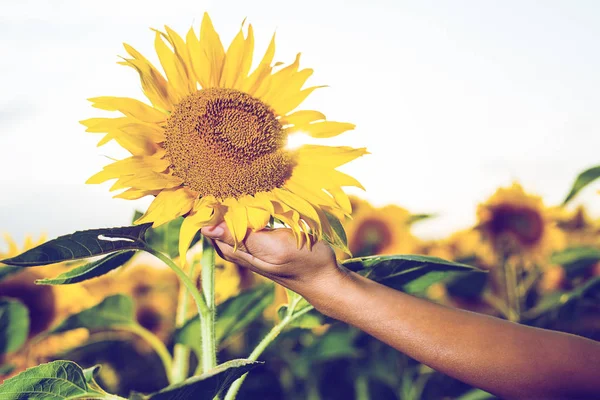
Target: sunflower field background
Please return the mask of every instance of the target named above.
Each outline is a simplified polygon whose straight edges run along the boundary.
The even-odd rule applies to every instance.
[[[175,2],[110,2],[85,6],[75,2],[12,4],[0,13],[6,61],[0,68],[8,77],[0,106],[0,172],[0,228],[4,241],[0,247],[0,398],[53,398],[52,385],[68,398],[145,399],[194,398],[255,399],[485,399],[494,397],[424,366],[356,329],[322,316],[299,296],[239,266],[220,259],[198,232],[201,227],[225,221],[240,244],[248,231],[277,226],[291,227],[299,244],[327,240],[343,266],[389,286],[436,302],[529,325],[573,333],[600,341],[600,223],[598,135],[598,56],[582,50],[600,35],[591,15],[600,11],[595,4],[532,6],[509,1],[502,5],[381,2],[235,2],[231,4]],[[192,134],[217,133],[197,141]],[[189,122],[192,112],[202,123]]]

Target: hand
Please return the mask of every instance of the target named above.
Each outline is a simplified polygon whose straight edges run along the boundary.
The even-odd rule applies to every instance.
[[[217,251],[222,258],[247,268],[288,288],[305,297],[309,297],[322,289],[326,292],[328,287],[346,275],[338,265],[333,251],[330,246],[321,241],[314,244],[310,250],[305,243],[299,250],[293,234],[290,229],[281,228],[248,233],[244,242],[240,244],[235,252],[233,246],[234,242],[232,236],[225,223],[212,227],[206,227],[201,230],[202,234],[212,239]]]

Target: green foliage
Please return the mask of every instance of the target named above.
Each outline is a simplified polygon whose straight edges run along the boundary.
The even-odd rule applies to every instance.
[[[130,326],[136,324],[134,317],[134,305],[132,299],[124,295],[117,294],[106,298],[102,302],[95,306],[72,315],[49,331],[48,334],[54,334],[80,328],[86,328],[90,330],[101,330],[123,326]]]
[[[554,254],[550,260],[552,264],[562,265],[564,268],[568,278],[571,279],[586,273],[596,262],[600,261],[600,249],[592,247],[578,247],[574,248],[570,248]]]
[[[184,219],[183,217],[179,217],[156,228],[150,227],[146,232],[146,241],[150,247],[166,254],[171,258],[175,258],[179,255],[179,251],[178,247],[179,243],[179,232]],[[201,236],[198,231],[191,243],[190,248],[196,244],[200,240]],[[144,214],[137,210],[134,215],[133,221],[137,220]]]
[[[85,370],[75,363],[70,361],[54,361],[31,368],[20,374],[3,382],[0,386],[0,399],[6,400],[59,399],[115,399],[115,397],[106,393],[93,381],[93,375],[99,367],[95,367]]]
[[[344,262],[343,266],[368,278],[410,294],[422,294],[433,284],[462,272],[472,272],[483,273],[472,267],[464,264],[448,261],[435,257],[415,255],[391,255],[389,256],[374,256],[351,259]]]
[[[547,298],[525,314],[523,322],[531,325],[540,326],[545,326],[552,321],[576,319],[578,316],[578,311],[583,308],[586,304],[600,304],[600,275],[589,280],[582,285],[569,292],[559,292]]]
[[[215,334],[217,343],[220,343],[228,338],[244,329],[252,322],[261,316],[264,311],[274,300],[274,286],[271,284],[263,284],[243,292],[236,296],[229,299],[217,307],[217,319],[215,327]],[[176,331],[175,336],[175,342],[189,346],[199,355],[201,352],[201,346],[198,340],[198,333],[200,329],[200,324],[199,317],[197,316],[187,321],[185,325]]]
[[[584,188],[595,180],[600,177],[600,166],[596,166],[582,172],[576,179],[569,193],[563,202],[563,205],[567,204],[570,201]]]
[[[339,220],[334,216],[326,211],[323,211],[325,214],[332,228],[333,232],[333,237],[329,237],[326,235],[325,239],[334,246],[337,247],[346,253],[350,255],[351,254],[347,244],[348,241],[345,230],[343,226]]]
[[[180,383],[171,385],[155,393],[148,395],[134,394],[130,400],[162,400],[185,399],[211,399],[225,392],[231,385],[234,381],[258,365],[263,364],[260,362],[240,359],[238,360],[232,360],[220,365],[213,369],[201,375],[195,376]]]
[[[456,399],[457,400],[489,400],[496,399],[496,397],[487,392],[484,391],[480,389],[473,389],[464,394]]]
[[[1,281],[10,276],[21,271],[24,268],[17,266],[0,266],[0,281]]]
[[[407,223],[410,225],[425,220],[437,217],[437,214],[411,214],[408,219]]]
[[[127,250],[114,253],[93,262],[81,266],[61,274],[55,278],[43,279],[37,280],[36,283],[41,284],[57,285],[78,283],[87,280],[101,276],[121,266],[129,261],[135,253],[135,251]]]
[[[136,226],[79,231],[72,234],[62,236],[27,251],[15,257],[0,261],[5,264],[25,267],[46,265],[69,260],[81,259],[99,255],[111,253],[122,250],[139,250],[147,247],[144,239],[145,232],[152,225],[145,224]]]
[[[14,299],[0,298],[0,355],[18,350],[26,342],[29,332],[29,324],[30,322],[28,309],[20,302]]]

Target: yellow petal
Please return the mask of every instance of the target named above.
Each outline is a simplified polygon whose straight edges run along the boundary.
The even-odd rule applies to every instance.
[[[337,203],[346,214],[349,215],[352,213],[352,208],[351,203],[347,194],[341,189],[337,187],[333,187],[326,189],[334,198]]]
[[[233,201],[229,201],[223,202],[229,207],[224,215],[224,219],[231,233],[234,240],[234,251],[237,250],[238,245],[243,241],[247,233],[248,225],[248,219],[246,207],[239,205],[235,200]],[[234,199],[226,199],[230,200]]]
[[[219,36],[216,32],[208,13],[205,13],[203,19],[200,31],[199,48],[199,53],[192,54],[194,67],[199,81],[203,88],[214,87],[219,86],[225,57],[224,49]]]
[[[270,104],[278,115],[284,115],[288,113],[296,108],[316,89],[326,87],[324,86],[315,86],[303,90],[285,99],[278,100],[276,105]]]
[[[245,80],[248,74],[251,65],[254,43],[253,30],[251,24],[248,29],[248,36],[245,40],[242,28],[238,33],[230,45],[225,56],[223,71],[219,86],[226,88],[238,88],[238,84]]]
[[[295,96],[300,92],[302,87],[306,81],[313,73],[313,69],[305,69],[294,73],[287,78],[283,83],[278,86],[273,86],[273,89],[265,99],[266,102],[276,108],[279,101]]]
[[[153,227],[159,226],[189,212],[197,196],[195,193],[185,188],[179,188],[171,190],[164,190],[159,193],[149,207],[145,214],[134,223],[138,224],[153,222]]]
[[[296,195],[293,193],[283,189],[276,188],[272,191],[277,197],[281,201],[287,205],[292,209],[298,212],[302,218],[308,218],[314,221],[319,221],[318,215],[312,205],[301,197]]]
[[[352,186],[360,188],[364,190],[364,187],[354,178],[342,172],[332,169],[322,169],[306,166],[299,165],[294,168],[293,174],[296,175],[296,179],[300,179],[302,181],[307,181],[311,182],[311,185],[326,189],[337,186],[339,187]]]
[[[142,171],[141,173],[122,180],[121,185],[124,187],[131,187],[143,190],[157,190],[174,188],[181,185],[182,181],[181,179],[171,175],[149,171]],[[112,187],[111,190],[115,190]]]
[[[321,205],[333,207],[337,207],[333,198],[322,190],[322,188],[313,186],[310,181],[304,182],[296,175],[291,178],[285,183],[285,187],[290,191],[306,199],[312,203],[321,206]]]
[[[307,110],[300,110],[302,111],[297,111],[289,115],[282,118],[282,125],[288,125],[303,126],[315,121],[323,120],[325,119],[325,115],[317,111]]]
[[[320,121],[322,122],[317,122],[300,126],[298,126],[298,129],[314,138],[329,138],[334,137],[342,133],[355,128],[355,124],[348,123],[329,121]]]
[[[103,167],[103,171],[100,172],[89,178],[86,182],[88,184],[98,184],[106,181],[107,180],[117,178],[123,176],[132,175],[142,170],[148,170],[158,172],[163,172],[168,168],[170,164],[168,160],[158,159],[154,157],[134,156],[113,163]]]
[[[304,145],[297,149],[296,152],[298,164],[303,165],[312,165],[333,168],[338,167],[368,153],[367,148],[354,148],[346,146],[331,146],[309,145]]]
[[[188,48],[183,40],[177,33],[167,26],[164,27],[167,33],[167,39],[173,48],[176,57],[180,65],[180,68],[184,71],[186,80],[187,93],[194,93],[197,89],[192,64]]]
[[[271,215],[268,211],[262,209],[251,207],[247,207],[248,222],[248,226],[255,232],[262,229],[266,227],[270,219]]]
[[[181,260],[185,260],[187,251],[196,233],[204,226],[211,225],[211,222],[216,221],[219,217],[218,208],[213,208],[213,205],[202,199],[201,199],[196,202],[193,212],[185,218],[180,229],[179,250]]]
[[[298,53],[294,62],[271,75],[266,79],[262,83],[258,88],[255,94],[257,97],[268,104],[271,104],[271,100],[278,95],[289,79],[291,77],[298,71],[301,53]]]
[[[171,49],[165,44],[161,36],[160,32],[156,32],[155,39],[155,49],[164,72],[170,85],[172,86],[174,93],[174,99],[176,103],[179,103],[187,93],[187,87],[185,79],[185,74]]]
[[[92,106],[99,109],[110,111],[118,111],[127,116],[133,117],[141,121],[153,123],[157,123],[164,122],[168,118],[166,114],[136,99],[123,97],[116,97],[105,96],[90,98],[88,100],[93,103]]]
[[[254,95],[259,86],[264,79],[269,76],[272,70],[271,63],[272,63],[275,51],[275,34],[274,34],[268,47],[263,57],[263,58],[258,66],[247,79],[244,80],[241,85],[241,91]]]
[[[173,107],[176,102],[176,97],[171,86],[155,67],[144,57],[131,46],[124,44],[125,49],[134,59],[125,59],[121,64],[129,66],[135,69],[140,76],[143,91],[147,98],[151,101],[153,105],[163,110],[172,111]]]
[[[149,191],[133,189],[130,188],[123,192],[114,196],[113,197],[113,198],[117,198],[129,200],[136,200],[144,197],[150,195],[156,195],[161,191]]]

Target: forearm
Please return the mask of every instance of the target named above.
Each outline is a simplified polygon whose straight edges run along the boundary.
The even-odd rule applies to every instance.
[[[442,306],[396,291],[349,272],[335,281],[306,289],[302,294],[319,310],[330,317],[352,324],[406,354],[441,372],[505,398],[548,398],[583,397],[600,393],[600,344],[576,336],[527,327],[487,316]]]

